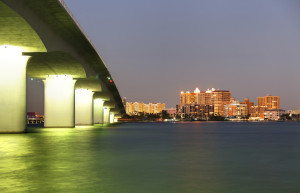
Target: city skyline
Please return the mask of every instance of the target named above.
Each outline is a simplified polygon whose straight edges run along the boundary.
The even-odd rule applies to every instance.
[[[189,119],[202,120],[215,119],[210,116],[218,116],[222,117],[226,119],[237,120],[245,119],[258,121],[259,120],[279,120],[281,115],[283,115],[286,111],[280,108],[280,97],[271,95],[261,96],[256,97],[257,99],[257,104],[256,104],[248,98],[244,98],[244,101],[240,101],[235,98],[230,91],[226,90],[217,90],[214,88],[205,90],[201,90],[197,87],[193,92],[187,91],[180,91],[180,103],[176,107],[176,113],[182,117],[180,118]]]
[[[273,1],[269,0],[261,1],[255,0],[250,2],[231,0],[224,2],[218,0],[212,1],[139,1],[133,0],[129,2],[117,1],[109,1],[99,2],[88,0],[84,2],[77,0],[65,0],[66,4],[79,22],[103,58],[113,76],[121,95],[132,101],[142,101],[146,102],[157,101],[165,102],[167,107],[175,107],[178,100],[178,93],[182,90],[190,90],[196,86],[204,90],[212,87],[230,90],[239,101],[246,97],[252,101],[256,101],[256,96],[263,96],[269,93],[281,96],[283,109],[300,109],[299,101],[300,89],[297,84],[300,80],[298,75],[300,58],[298,51],[300,47],[300,25],[298,21],[298,14],[299,3],[295,0],[286,1],[280,0]]]

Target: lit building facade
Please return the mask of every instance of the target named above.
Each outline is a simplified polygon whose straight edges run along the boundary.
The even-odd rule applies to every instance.
[[[242,104],[238,101],[234,100],[229,104],[224,105],[224,117],[231,118],[235,118],[239,119],[246,118],[248,114],[247,104]]]
[[[247,115],[248,115],[252,114],[250,112],[251,107],[255,106],[254,105],[254,102],[250,102],[249,98],[245,98],[244,101],[245,102],[240,102],[240,104],[246,104],[247,106]]]
[[[133,102],[135,103],[130,102],[126,102],[126,113],[129,115],[134,115],[142,113],[158,114],[162,112],[165,108],[165,104],[163,103],[153,103],[145,104],[142,102]]]
[[[264,114],[266,110],[280,109],[280,98],[279,96],[275,96],[267,95],[268,96],[261,97],[257,97],[258,107],[257,109],[258,111],[259,116],[261,120],[265,119],[265,114]]]
[[[222,90],[212,91],[212,103],[214,106],[214,115],[217,116],[223,116],[224,114],[224,105],[229,104],[230,102],[231,97],[231,93],[230,91]]]
[[[268,96],[261,97],[257,97],[258,103],[258,105],[259,107],[264,106],[268,109],[280,109],[280,98],[279,96],[275,96],[267,95]]]
[[[222,90],[215,90],[214,88],[206,90],[207,91],[202,91],[198,88],[194,89],[194,93],[190,93],[189,91],[183,92],[183,90],[180,94],[180,107],[177,108],[177,111],[186,114],[191,111],[187,110],[191,107],[185,105],[204,105],[204,106],[208,105],[207,108],[212,107],[213,105],[214,109],[213,111],[215,116],[223,116],[224,114],[224,105],[228,104],[230,103],[231,93],[230,91]],[[186,110],[181,110],[183,109],[188,109]]]
[[[149,103],[149,110],[147,111],[145,111],[145,113],[156,114],[158,114],[162,112],[165,108],[165,104],[163,103]]]
[[[188,115],[193,118],[206,119],[210,116],[214,115],[214,106],[212,105],[205,105],[191,104],[187,104],[187,105],[180,106],[182,105],[177,105],[176,112],[176,114],[180,115],[183,117],[186,115]]]
[[[267,110],[265,106],[251,106],[250,109],[250,119],[253,120],[264,120],[264,114],[265,110]]]
[[[134,110],[133,109],[133,103],[131,102],[126,102],[126,113],[128,114],[132,114]]]
[[[275,121],[280,119],[281,115],[285,114],[285,110],[279,109],[272,109],[268,110],[265,110],[264,115],[264,119],[267,120],[275,120]]]
[[[140,102],[134,102],[133,105],[133,111],[136,112],[143,112],[144,110],[144,103]]]
[[[192,104],[196,102],[196,95],[195,93],[191,93],[188,91],[184,92],[183,90],[180,95],[180,105]]]

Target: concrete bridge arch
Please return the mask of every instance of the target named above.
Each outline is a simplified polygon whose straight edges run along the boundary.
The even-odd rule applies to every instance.
[[[2,95],[1,105],[5,107],[0,114],[0,132],[21,132],[25,131],[25,126],[26,104],[26,83],[25,85],[26,74],[33,78],[44,79],[45,87],[45,100],[52,100],[46,109],[52,108],[52,114],[58,113],[60,117],[68,114],[69,118],[67,122],[62,118],[58,124],[50,124],[49,127],[73,127],[75,124],[74,111],[71,107],[75,102],[70,102],[68,111],[59,113],[62,108],[55,109],[55,103],[59,100],[62,106],[64,100],[71,100],[75,95],[75,89],[81,86],[82,88],[94,93],[104,91],[110,95],[110,102],[115,104],[121,113],[125,113],[121,98],[112,78],[107,68],[102,59],[88,38],[62,1],[54,0],[45,0],[41,1],[31,0],[0,0],[0,68]],[[58,97],[54,93],[60,93],[68,91],[65,97]],[[55,115],[47,114],[45,110],[46,121]],[[98,88],[90,89],[92,81]],[[8,79],[11,83],[8,87],[5,83],[5,79]],[[66,84],[55,85],[56,82],[63,82],[63,79]],[[13,114],[14,118],[11,115],[7,116],[7,110]],[[11,123],[16,120],[18,123]],[[45,101],[45,108],[47,105]]]

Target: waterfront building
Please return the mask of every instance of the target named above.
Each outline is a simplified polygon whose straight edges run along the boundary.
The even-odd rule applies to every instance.
[[[251,106],[250,109],[250,120],[264,120],[264,114],[265,110],[266,110],[268,109],[264,106]]]
[[[126,102],[126,113],[130,115],[131,114],[133,113],[133,103],[131,102]]]
[[[144,104],[144,112],[146,113],[150,113],[150,105],[148,104]]]
[[[166,109],[165,108],[165,104],[163,103],[149,103],[149,113],[158,114],[162,112],[162,110]]]
[[[190,91],[185,91],[187,92],[181,91],[180,98],[180,105],[193,104],[196,100],[196,94],[194,93],[190,93]]]
[[[171,117],[175,117],[176,115],[176,111],[177,113],[176,108],[167,108],[163,110],[166,111]]]
[[[203,105],[212,105],[212,94],[215,90],[215,88],[209,89],[208,89],[205,91],[200,91],[197,87],[196,90],[193,92],[196,93],[196,104]]]
[[[134,102],[133,105],[133,111],[139,113],[143,112],[144,110],[144,103],[140,102]]]
[[[195,98],[195,102],[196,104],[200,104],[201,103],[200,99],[201,101],[201,92],[199,88],[197,88],[194,90]]]
[[[215,90],[215,88],[210,89],[212,90],[208,89],[205,91],[201,93],[204,93],[200,96],[203,98],[200,99],[201,103],[199,104],[204,105],[213,105],[212,102],[213,104],[212,99],[212,94]]]
[[[190,104],[186,104],[186,105],[181,106],[180,111],[182,115],[190,115],[192,113],[191,110],[191,105]]]
[[[258,105],[259,107],[264,106],[268,109],[280,109],[280,97],[278,96],[272,96],[268,94],[267,96],[261,97],[257,97],[258,103]]]
[[[165,109],[165,104],[163,103],[153,103],[145,104],[142,102],[137,102],[131,103],[133,102],[126,102],[126,113],[129,115],[135,115],[143,113],[159,114],[160,113]]]
[[[280,109],[280,97],[278,96],[272,96],[268,94],[269,95],[267,95],[263,97],[257,97],[258,106],[259,114],[260,119],[264,119],[265,117],[265,110]]]
[[[207,91],[202,91],[198,88],[194,89],[194,93],[190,93],[189,91],[183,92],[183,90],[180,94],[180,105],[181,106],[177,107],[177,112],[185,114],[185,112],[193,112],[193,109],[192,111],[188,110],[192,107],[184,105],[203,105],[204,108],[207,104],[209,108],[210,107],[214,106],[214,115],[219,116],[223,116],[224,114],[224,105],[230,103],[231,93],[230,91],[222,90],[216,90],[215,88],[209,89],[205,90]]]
[[[212,105],[214,105],[214,115],[217,116],[223,116],[224,114],[224,105],[229,104],[230,102],[231,96],[231,92],[226,90],[216,90],[212,92]]]
[[[245,102],[240,102],[240,104],[246,104],[247,106],[247,115],[250,115],[250,109],[253,105],[254,107],[254,102],[250,102],[249,98],[245,98],[244,101]]]
[[[229,118],[235,118],[239,119],[246,118],[248,114],[248,111],[247,104],[243,104],[238,101],[234,100],[232,100],[230,104],[228,104],[224,105],[224,117]]]
[[[267,120],[279,120],[281,116],[281,115],[285,114],[285,110],[279,109],[268,109],[270,110],[265,110],[264,113],[264,119]]]
[[[188,104],[186,105],[182,105],[184,106],[178,105],[176,107],[176,114],[181,115],[181,117],[185,117],[183,116],[188,115],[193,118],[205,119],[205,120],[210,116],[214,115],[214,106],[212,105],[206,105],[192,104]]]
[[[214,115],[214,105],[199,105],[198,110],[198,112],[199,118],[204,119],[208,119],[208,117]]]

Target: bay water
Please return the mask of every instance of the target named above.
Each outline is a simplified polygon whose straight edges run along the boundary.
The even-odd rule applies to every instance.
[[[62,129],[30,128],[26,134],[10,134],[0,135],[0,193],[42,192],[49,193],[67,192],[82,193],[96,192],[101,193],[300,193],[300,122],[184,122],[182,123],[130,123],[111,126],[77,127],[73,129]]]

